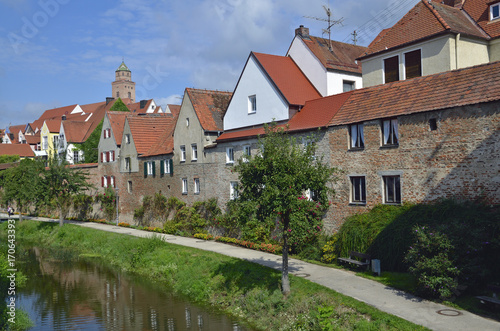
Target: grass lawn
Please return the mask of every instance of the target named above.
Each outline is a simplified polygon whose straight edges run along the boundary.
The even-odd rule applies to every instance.
[[[39,246],[58,250],[65,249],[87,258],[98,258],[125,271],[137,274],[158,282],[193,301],[209,305],[245,321],[254,328],[262,330],[355,330],[423,330],[426,329],[400,318],[380,311],[370,306],[304,279],[291,276],[291,294],[284,298],[280,290],[281,272],[245,261],[197,249],[173,245],[162,241],[159,237],[147,239],[95,230],[67,224],[60,228],[58,224],[28,221],[24,221],[16,226],[16,236],[17,240]],[[0,224],[0,236],[6,237],[6,225]]]

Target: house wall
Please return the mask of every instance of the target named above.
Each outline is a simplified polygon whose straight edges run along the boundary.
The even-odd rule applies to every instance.
[[[133,137],[131,133],[129,125],[126,119],[124,126],[123,134],[122,138],[120,156],[119,158],[120,162],[120,172],[124,173],[129,172],[139,172],[139,163],[137,157],[137,153]],[[131,162],[130,169],[126,170],[126,164],[125,159],[130,157]],[[130,143],[126,143],[126,137],[128,134],[130,137]]]
[[[462,38],[458,38],[458,56],[457,60],[458,64],[458,68],[463,68],[481,64],[488,63],[490,59],[487,41],[483,41],[464,38],[460,37]],[[456,44],[456,39],[454,41]]]
[[[274,119],[276,121],[288,120],[289,116],[287,103],[283,98],[265,73],[256,62],[253,56],[250,56],[236,89],[235,90],[228,108],[224,117],[224,130],[229,130],[237,128],[252,126],[270,122]],[[252,95],[256,95],[257,112],[249,114],[249,104],[248,97]]]
[[[354,151],[348,150],[348,126],[331,127],[329,133],[329,140],[331,148],[330,164],[344,171],[339,182],[334,185],[336,192],[326,222],[328,230],[337,230],[346,216],[363,212],[382,202],[382,175],[389,173],[400,174],[402,201],[415,203],[432,201],[444,198],[452,198],[472,200],[482,198],[486,203],[496,204],[500,202],[500,125],[499,102],[490,103],[398,117],[400,142],[398,148],[381,148],[381,127],[379,120],[364,122],[365,149]],[[352,175],[366,176],[366,205],[350,204],[350,179]],[[431,132],[428,120],[432,118],[437,119],[438,129]]]
[[[500,38],[498,38],[491,41],[490,40],[489,51],[489,57],[491,62],[498,61],[500,61]]]
[[[326,78],[327,72],[323,65],[305,44],[303,40],[299,37],[295,37],[288,51],[287,56],[291,57],[293,60],[314,86],[322,96],[330,95],[328,90],[329,84]]]
[[[328,85],[328,95],[332,95],[336,94],[343,93],[343,80],[355,82],[355,89],[362,88],[363,84],[363,80],[361,75],[357,75],[329,71],[327,75]]]

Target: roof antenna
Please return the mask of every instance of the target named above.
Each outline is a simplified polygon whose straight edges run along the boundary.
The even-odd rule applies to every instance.
[[[352,43],[353,41],[353,45],[357,45],[357,35],[358,35],[355,29],[353,33],[350,34],[353,36]]]
[[[331,29],[334,25],[339,24],[343,25],[342,23],[344,19],[342,17],[341,19],[332,21],[331,18],[331,12],[329,4],[328,3],[328,7],[324,5],[323,6],[324,9],[328,18],[327,19],[315,17],[308,16],[304,16],[304,17],[314,19],[320,21],[328,22],[328,26],[326,29],[322,29],[323,33],[323,34],[328,33],[329,45],[329,50],[332,51],[331,36]]]

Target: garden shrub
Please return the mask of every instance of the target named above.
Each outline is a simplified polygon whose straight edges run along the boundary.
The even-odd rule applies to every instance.
[[[434,229],[424,226],[415,226],[414,229],[415,240],[409,250],[405,257],[405,262],[409,264],[409,270],[417,279],[417,293],[424,297],[431,298],[448,299],[456,292],[458,285],[457,277],[460,272],[451,257],[455,254],[455,249],[448,236]]]
[[[321,261],[325,263],[334,263],[338,257],[335,252],[336,252],[336,248],[338,237],[335,235],[323,246],[322,251]]]
[[[85,194],[79,194],[73,197],[73,209],[77,219],[80,220],[85,220],[89,218],[92,211],[93,198],[92,197]]]
[[[101,207],[100,209],[103,213],[106,219],[106,220],[111,221],[115,219],[116,217],[116,200],[115,191],[111,188],[108,187],[103,194],[98,194],[95,199],[96,202],[100,203]]]

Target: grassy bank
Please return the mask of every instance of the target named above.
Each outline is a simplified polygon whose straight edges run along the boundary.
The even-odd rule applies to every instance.
[[[16,227],[17,239],[56,250],[67,249],[81,255],[98,256],[105,262],[161,283],[193,301],[210,305],[248,322],[256,328],[264,330],[321,330],[344,329],[383,330],[414,330],[423,328],[399,318],[379,311],[365,304],[300,278],[291,276],[292,293],[289,297],[283,298],[279,288],[280,272],[255,264],[213,253],[166,243],[157,238],[147,239],[109,233],[65,224],[62,228],[55,224],[24,221]],[[5,227],[2,223],[0,227],[0,235],[5,236]]]

